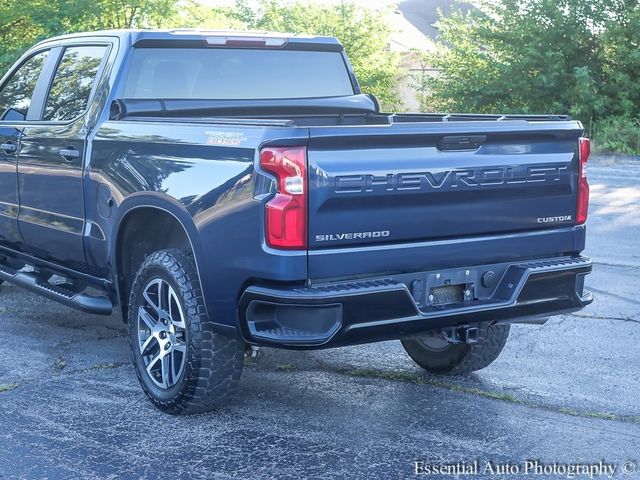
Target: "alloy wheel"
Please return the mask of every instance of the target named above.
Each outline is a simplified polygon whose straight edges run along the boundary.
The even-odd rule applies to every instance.
[[[179,300],[174,290],[169,283],[162,279],[153,279],[145,287],[143,293],[143,300],[138,310],[138,336],[140,352],[145,366],[146,372],[155,385],[163,389],[168,389],[176,385],[180,379],[185,367],[187,354],[186,331],[185,316]]]

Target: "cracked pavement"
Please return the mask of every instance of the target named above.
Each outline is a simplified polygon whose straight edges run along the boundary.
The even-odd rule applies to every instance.
[[[0,289],[0,426],[0,479],[147,478],[412,478],[415,460],[436,463],[477,460],[518,463],[531,458],[547,462],[640,462],[640,295],[640,161],[594,158],[589,171],[592,195],[587,252],[596,263],[586,285],[596,294],[596,302],[579,313],[552,318],[544,327],[515,325],[504,352],[492,366],[467,378],[427,376],[411,362],[397,341],[324,351],[295,352],[264,349],[258,358],[247,362],[234,402],[218,412],[190,417],[170,417],[155,410],[143,395],[131,367],[125,329],[119,317],[98,317],[76,312],[5,283]],[[615,478],[635,478],[618,472]]]

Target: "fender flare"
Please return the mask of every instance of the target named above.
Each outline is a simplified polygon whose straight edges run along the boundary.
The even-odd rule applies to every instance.
[[[205,292],[201,274],[202,260],[204,256],[199,234],[193,218],[183,205],[174,198],[160,192],[138,192],[128,196],[118,207],[114,220],[114,226],[109,243],[110,248],[109,253],[110,263],[114,273],[113,277],[118,302],[122,309],[128,302],[123,300],[120,285],[120,274],[117,260],[118,256],[118,242],[123,224],[130,214],[142,208],[158,210],[171,215],[181,225],[190,244],[193,254],[201,290]],[[205,310],[207,310],[207,302],[205,301]],[[127,312],[123,312],[125,319]]]

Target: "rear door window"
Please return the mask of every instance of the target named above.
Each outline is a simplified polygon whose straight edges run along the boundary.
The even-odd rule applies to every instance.
[[[36,85],[49,51],[48,50],[36,54],[23,63],[11,76],[0,91],[0,120],[25,120]]]
[[[58,121],[66,121],[74,119],[83,113],[86,109],[95,79],[101,63],[107,50],[107,46],[75,46],[66,48],[56,70],[45,106],[43,120]]]

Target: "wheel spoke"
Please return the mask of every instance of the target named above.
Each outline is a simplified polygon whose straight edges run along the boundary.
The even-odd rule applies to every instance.
[[[174,346],[171,355],[172,359],[173,371],[172,371],[174,379],[180,377],[186,358],[186,344],[174,344]],[[177,364],[178,371],[175,370]],[[178,358],[177,353],[180,353],[179,357]]]
[[[158,353],[149,363],[146,368],[147,371],[149,375],[153,378],[152,369],[157,362],[162,358],[161,355],[161,353]]]
[[[184,320],[181,319],[177,321],[175,320],[172,321],[173,325],[178,328],[183,330],[186,329],[186,325],[184,321]]]
[[[143,320],[143,321],[147,326],[152,331],[157,323],[157,321],[153,319],[149,313],[145,310],[143,306],[139,306],[139,318]]]
[[[163,355],[161,361],[162,386],[167,389],[171,384],[170,377],[171,379],[171,360],[170,362],[171,355]]]
[[[181,306],[177,296],[174,291],[173,288],[169,287],[168,304],[168,313],[171,321],[174,326],[183,329],[187,329],[185,324]]]
[[[160,302],[160,292],[162,280],[157,280],[149,284],[145,289],[143,293],[143,296],[146,301],[155,311],[159,313],[161,308],[159,304]],[[158,303],[154,302],[150,297],[149,292],[154,285],[157,285],[158,297]]]
[[[170,287],[165,281],[161,281],[158,291],[159,300],[159,304],[160,310],[165,311],[163,312],[168,312],[168,308],[169,304],[168,303],[169,293],[168,291]]]
[[[170,356],[171,362],[171,372],[172,378],[176,378],[178,375],[180,373],[175,371],[176,365],[179,367],[180,363],[176,361],[176,352],[173,348],[172,350],[169,356]]]
[[[157,342],[156,338],[152,335],[150,335],[142,344],[140,347],[141,353],[143,357],[149,354],[148,352],[153,342],[157,343]]]
[[[166,311],[171,322],[172,320],[173,322],[172,310],[172,306],[174,294],[173,289],[170,285],[167,284],[166,299]]]

